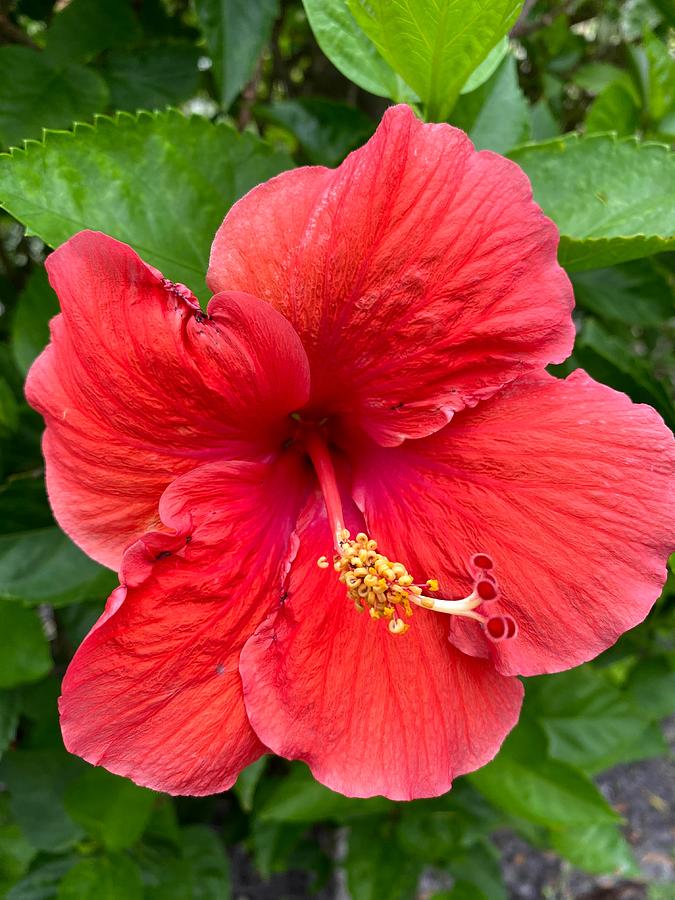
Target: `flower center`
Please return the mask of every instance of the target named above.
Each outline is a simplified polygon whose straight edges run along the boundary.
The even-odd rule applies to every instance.
[[[402,563],[391,560],[378,549],[378,544],[364,532],[359,532],[353,540],[345,525],[337,480],[329,450],[317,431],[312,429],[305,437],[305,446],[315,469],[325,501],[328,519],[332,527],[334,546],[333,567],[357,611],[367,611],[373,620],[385,619],[390,634],[403,634],[410,628],[406,619],[412,618],[414,605],[426,610],[472,619],[481,625],[487,638],[495,642],[513,638],[517,632],[516,622],[510,616],[490,614],[490,605],[500,597],[492,558],[484,552],[475,553],[469,562],[473,578],[473,591],[465,597],[451,600],[427,595],[438,592],[439,586],[435,577],[418,584]],[[328,569],[331,564],[325,555],[316,560],[321,569]]]

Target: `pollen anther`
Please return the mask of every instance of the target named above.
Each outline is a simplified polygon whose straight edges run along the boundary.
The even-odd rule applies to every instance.
[[[499,591],[496,578],[486,571],[495,565],[487,554],[475,554],[470,561],[478,571],[473,590],[468,596],[453,600],[425,596],[424,588],[435,594],[439,589],[438,579],[430,578],[423,584],[417,584],[402,563],[392,561],[377,550],[377,542],[362,531],[352,540],[349,532],[343,529],[337,532],[339,551],[334,557],[333,566],[358,612],[367,610],[373,620],[386,619],[389,633],[396,635],[404,634],[409,627],[402,617],[412,617],[412,604],[427,610],[472,619],[479,622],[490,640],[499,641],[512,638],[517,634],[517,627],[509,615],[483,615],[477,608],[498,599]],[[321,568],[328,568],[330,564],[323,555],[316,563]]]

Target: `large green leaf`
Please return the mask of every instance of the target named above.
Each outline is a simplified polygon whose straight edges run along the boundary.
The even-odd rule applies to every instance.
[[[336,167],[349,152],[369,138],[375,127],[373,120],[360,110],[340,103],[310,97],[293,100],[278,101],[268,105],[256,107],[256,116],[264,121],[282,126],[295,135],[309,163]]]
[[[591,667],[582,667],[566,672],[528,681],[527,692],[527,712],[537,717],[546,733],[551,756],[579,768],[596,771],[624,761],[624,749],[632,759],[631,751],[637,737],[647,729],[650,722],[603,677]]]
[[[187,41],[177,41],[128,50],[112,50],[106,57],[101,69],[110,90],[110,104],[116,110],[132,111],[162,109],[169,105],[181,103],[189,98],[196,92],[199,82],[199,72],[197,66],[200,53],[199,48]]]
[[[60,62],[85,62],[94,58],[102,51],[109,48],[129,44],[140,36],[140,28],[133,12],[130,0],[71,0],[61,11],[55,15],[47,32],[46,53],[49,57]]]
[[[33,610],[24,607],[17,603],[0,599],[0,634],[2,638],[2,653],[0,653],[0,688],[10,688],[18,685],[35,681],[47,674],[53,665],[48,641],[38,614]]]
[[[47,857],[42,861],[10,889],[5,900],[53,900],[57,897],[59,885],[66,874],[78,861],[77,857],[70,855],[53,858]]]
[[[551,832],[551,846],[561,855],[578,867],[594,874],[611,874],[626,877],[639,876],[640,872],[631,849],[617,825],[613,824],[602,824],[564,829]]]
[[[530,136],[530,112],[526,99],[519,86],[515,58],[508,56],[491,78],[474,91],[461,97],[452,112],[451,121],[469,133],[471,139],[478,150],[489,149],[503,154],[525,140]]]
[[[75,121],[83,121],[105,108],[108,92],[104,81],[98,74],[80,65],[53,61],[44,54],[25,47],[3,46],[0,50],[0,147],[17,145],[24,139],[40,137],[43,129],[69,127]]]
[[[79,126],[74,133],[49,133],[43,143],[29,143],[25,149],[0,157],[0,204],[53,248],[84,228],[98,229],[132,245],[142,257],[172,279],[186,284],[202,296],[208,296],[204,281],[211,241],[229,206],[252,187],[293,164],[289,158],[250,134],[240,134],[225,124],[215,125],[200,117],[187,118],[174,111],[159,114],[119,115],[112,119],[100,117],[95,127]]]
[[[675,204],[671,201],[675,193],[675,156],[666,146],[652,143],[640,143],[633,139],[618,139],[613,135],[567,136],[563,138],[524,146],[509,154],[526,172],[532,183],[535,199],[555,222],[561,233],[559,257],[562,264],[572,270],[597,268],[675,248]]]
[[[629,695],[635,704],[647,715],[658,719],[667,717],[675,713],[675,654],[671,654],[670,659],[666,656],[656,656],[640,660],[630,672],[626,685]]]
[[[621,136],[631,135],[636,131],[639,123],[640,110],[630,90],[622,83],[617,81],[606,87],[598,96],[589,109],[585,122],[585,129],[587,133],[612,131]]]
[[[382,57],[373,43],[359,26],[349,8],[348,0],[303,0],[309,22],[320,47],[338,69],[348,78],[364,89],[379,96],[388,97],[398,102],[412,102],[418,99],[413,91],[396,73]]]
[[[31,364],[49,340],[49,320],[59,312],[58,300],[48,281],[44,267],[36,267],[31,274],[18,302],[12,322],[12,348],[16,362],[22,373],[26,374]]]
[[[617,817],[590,779],[567,764],[547,757],[545,741],[539,727],[526,719],[521,719],[520,724],[507,739],[496,759],[482,769],[468,777],[483,795],[498,808],[532,823],[553,827],[599,824],[615,822]]]
[[[627,336],[612,334],[594,319],[587,319],[576,342],[574,352],[574,360],[594,378],[628,394],[636,402],[643,402],[656,407],[671,428],[675,426],[675,402],[664,381],[657,378],[648,359],[637,355]]]
[[[30,842],[38,849],[53,852],[60,852],[74,845],[83,835],[82,829],[68,815],[63,804],[63,796],[68,784],[81,770],[81,762],[54,748],[48,751],[38,750],[20,750],[7,753],[0,764],[0,774],[10,793],[12,811],[17,822]]]
[[[469,76],[508,31],[520,12],[522,4],[519,0],[474,0],[435,2],[431,3],[426,0],[347,0],[349,8],[357,22],[376,47],[381,55],[415,92],[424,103],[428,120],[440,121],[446,118]]]
[[[117,583],[112,573],[91,560],[71,542],[69,538],[55,526],[17,534],[0,535],[0,598],[19,600],[30,605],[48,602],[55,606],[95,597],[104,598]]]
[[[24,876],[37,852],[35,848],[30,844],[21,830],[13,821],[8,812],[8,797],[4,794],[0,799],[3,801],[0,807],[0,896],[6,899],[8,889]]]
[[[139,840],[149,821],[157,795],[150,790],[137,786],[128,780],[111,774],[102,768],[90,768],[70,784],[65,796],[65,808],[75,822],[79,823],[90,835],[100,841],[111,851],[121,850],[134,844]]]
[[[263,755],[257,760],[250,764],[240,772],[233,789],[242,807],[246,812],[250,812],[253,807],[253,801],[256,789],[264,773],[266,767],[269,761],[269,756]]]
[[[99,856],[82,860],[69,870],[60,884],[56,900],[143,900],[144,894],[141,873],[134,861],[127,856],[119,854],[114,856]]]
[[[229,862],[223,846],[214,830],[206,826],[193,825],[181,830],[177,848],[167,846],[162,853],[158,847],[152,848],[143,846],[138,854],[144,877],[144,900],[223,900],[231,898]]]
[[[572,278],[576,300],[579,307],[605,320],[646,327],[660,328],[663,322],[675,315],[675,300],[671,286],[662,272],[649,260],[636,260],[609,268],[575,273]]]
[[[368,818],[351,825],[347,856],[344,864],[347,876],[350,897],[354,900],[408,900],[416,895],[416,888],[423,864],[418,859],[408,856],[394,845],[393,822],[383,819]]]
[[[21,706],[19,690],[0,690],[0,756],[3,754],[15,736],[19,720]]]
[[[507,900],[507,895],[503,880],[500,863],[499,854],[494,845],[489,840],[485,838],[468,846],[457,846],[452,853],[448,854],[445,866],[455,879],[456,883],[470,887],[473,893],[467,895],[474,900],[479,900],[483,897],[487,900]]]
[[[303,765],[295,763],[286,778],[269,789],[256,811],[260,821],[303,822],[312,822],[322,818],[340,821],[390,810],[396,807],[393,802],[381,797],[377,797],[365,800],[350,798],[334,792],[315,781],[308,769]]]
[[[251,76],[261,51],[269,39],[274,21],[278,13],[278,0],[196,0],[197,11],[213,63],[216,82],[223,107],[227,109]]]

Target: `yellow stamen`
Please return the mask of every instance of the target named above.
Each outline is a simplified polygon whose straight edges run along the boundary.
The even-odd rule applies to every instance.
[[[388,629],[391,634],[403,634],[408,630],[409,626],[402,619],[398,618],[390,621],[388,625]]]
[[[427,610],[474,619],[484,624],[488,619],[474,610],[483,602],[475,590],[466,597],[456,600],[428,597],[401,563],[392,561],[377,550],[377,543],[362,532],[352,540],[348,531],[339,531],[339,554],[334,556],[333,566],[358,612],[367,610],[373,620],[388,619],[388,629],[391,634],[404,634],[409,627],[400,616],[411,617],[413,613],[411,603]],[[427,588],[432,592],[437,592],[439,588],[438,579],[431,578],[426,581]],[[316,562],[320,568],[329,568],[329,561],[323,556]]]
[[[404,634],[408,627],[399,616],[412,616],[411,600],[422,594],[422,589],[413,583],[413,578],[401,563],[392,561],[377,550],[377,543],[362,531],[352,540],[349,533],[344,529],[339,536],[339,554],[334,557],[334,569],[338,573],[340,582],[344,583],[349,597],[358,609],[367,609],[372,619],[387,619],[389,631],[393,634]],[[318,564],[323,569],[326,558],[322,557]]]

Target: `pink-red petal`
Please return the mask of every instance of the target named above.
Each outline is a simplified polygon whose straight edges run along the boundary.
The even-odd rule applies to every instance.
[[[298,528],[299,550],[291,568],[285,606],[269,616],[243,648],[240,665],[247,711],[252,725],[262,742],[279,755],[306,760],[318,781],[343,794],[360,797],[383,795],[398,800],[440,795],[449,789],[454,777],[488,763],[518,718],[522,695],[519,680],[498,675],[488,661],[463,655],[447,641],[447,631],[435,616],[415,615],[410,630],[405,635],[391,636],[384,621],[376,622],[355,610],[333,570],[317,568],[318,557],[331,551],[331,530],[325,518],[322,499],[309,502]],[[347,522],[355,532],[363,523],[354,509]]]
[[[356,496],[374,537],[390,557],[399,558],[419,580],[438,576],[442,596],[460,597],[470,592],[474,575],[467,564],[477,552],[489,554],[499,586],[499,598],[484,608],[485,614],[512,616],[518,631],[514,638],[489,642],[477,622],[444,617],[454,643],[466,652],[491,657],[500,673],[529,675],[564,670],[594,657],[645,618],[665,583],[667,555],[674,545],[673,437],[656,412],[577,372],[564,381],[545,375],[520,381],[478,407],[460,413],[440,434],[387,451],[372,444],[357,463]]]
[[[213,243],[208,280],[213,290],[244,290],[269,301],[286,316],[299,333],[311,361],[312,400],[318,410],[339,412],[386,446],[442,428],[455,411],[483,399],[526,371],[567,357],[574,335],[570,312],[573,300],[570,283],[556,261],[557,231],[533,202],[528,179],[515,164],[488,151],[477,153],[464,133],[447,125],[422,124],[406,106],[388,109],[374,137],[337,169],[307,168],[285,173],[249,192],[228,214]]]
[[[128,246],[99,233],[81,232],[55,251],[46,261],[50,279],[60,299],[62,314],[52,321],[52,341],[31,369],[26,388],[28,400],[46,418],[47,430],[44,441],[49,497],[60,525],[90,556],[116,569],[126,546],[137,536],[158,525],[157,510],[160,494],[175,477],[213,458],[258,458],[281,445],[288,414],[304,403],[308,395],[308,364],[301,344],[289,324],[266,303],[244,294],[224,294],[213,298],[205,315],[185,288],[168,283]]]
[[[124,585],[112,593],[106,611],[76,652],[63,681],[60,705],[62,730],[66,747],[73,753],[146,786],[173,794],[203,795],[229,789],[241,769],[265,751],[250,726],[244,708],[238,665],[241,646],[278,601],[294,544],[292,537],[299,510],[306,499],[306,478],[301,459],[294,455],[269,464],[245,462],[208,462],[174,482],[162,497],[161,512],[167,533],[150,533],[126,550],[122,570]]]

